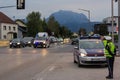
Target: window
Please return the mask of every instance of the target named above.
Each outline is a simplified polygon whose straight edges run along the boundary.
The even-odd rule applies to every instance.
[[[9,25],[9,30],[11,30],[11,27]]]
[[[6,26],[3,26],[3,30],[6,30]]]
[[[6,39],[6,35],[2,36],[5,38],[3,39]]]
[[[13,28],[14,32],[16,29],[14,26]]]

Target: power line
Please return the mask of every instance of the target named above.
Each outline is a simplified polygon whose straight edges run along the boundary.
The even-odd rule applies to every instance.
[[[5,8],[15,7],[17,6],[4,6],[0,7],[0,9]]]

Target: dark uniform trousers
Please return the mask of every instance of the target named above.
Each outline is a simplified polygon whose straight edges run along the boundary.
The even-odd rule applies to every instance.
[[[114,65],[114,57],[110,57],[112,58],[107,58],[108,67],[109,75],[107,76],[112,77],[113,77],[113,73]]]

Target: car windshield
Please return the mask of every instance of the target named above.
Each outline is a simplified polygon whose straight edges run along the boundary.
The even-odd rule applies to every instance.
[[[103,41],[86,41],[82,40],[84,41],[80,41],[80,48],[85,49],[103,49],[104,47],[103,43],[101,42]]]
[[[33,39],[32,37],[27,37],[23,38],[23,41],[29,41]]]
[[[20,39],[13,39],[12,42],[20,42]]]
[[[44,37],[39,37],[35,38],[35,40],[46,40],[46,38]]]

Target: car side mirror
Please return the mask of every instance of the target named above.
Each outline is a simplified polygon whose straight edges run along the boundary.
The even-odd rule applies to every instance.
[[[73,48],[78,50],[79,48],[76,46]]]

